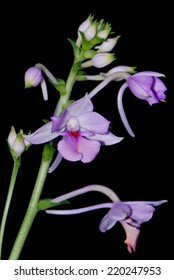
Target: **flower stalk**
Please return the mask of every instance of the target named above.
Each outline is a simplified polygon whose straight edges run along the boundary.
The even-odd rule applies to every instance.
[[[17,260],[19,257],[28,234],[36,215],[38,211],[38,206],[37,208],[38,203],[47,175],[50,164],[51,161],[54,153],[54,148],[49,144],[45,144],[44,146],[42,158],[40,167],[36,181],[34,188],[28,207],[27,211],[16,239],[13,247],[9,257],[9,260]]]
[[[21,157],[17,157],[19,158],[14,158],[14,161],[12,173],[7,196],[6,201],[2,218],[0,229],[0,258],[1,260],[2,253],[2,249],[4,233],[7,219],[8,214],[12,197],[16,181],[17,176],[18,174],[19,168],[21,164]]]

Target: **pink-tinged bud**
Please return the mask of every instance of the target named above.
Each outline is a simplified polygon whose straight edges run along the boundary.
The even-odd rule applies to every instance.
[[[26,71],[24,79],[25,83],[25,88],[35,87],[41,83],[42,79],[42,72],[40,68],[36,66],[32,67],[31,67]]]
[[[93,24],[88,27],[84,33],[87,40],[90,41],[96,36],[97,27],[97,23],[95,21]]]
[[[18,157],[23,153],[25,149],[25,145],[24,141],[23,136],[19,133],[17,136],[15,141],[14,141],[12,149],[13,151],[16,155]]]
[[[8,139],[7,140],[10,147],[12,147],[14,143],[14,142],[16,139],[17,135],[14,127],[12,125],[11,129],[10,134],[9,132]]]
[[[95,48],[99,50],[96,51],[99,53],[104,52],[108,52],[112,51],[112,50],[115,46],[116,45],[118,40],[120,36],[116,36],[118,37],[112,38],[107,39],[107,41],[102,43],[100,46],[96,46]]]
[[[104,67],[108,65],[115,60],[114,54],[108,53],[101,53],[94,55],[94,56],[91,61],[92,65],[95,67],[100,68]]]
[[[13,158],[17,158],[32,144],[28,142],[28,141],[24,139],[23,135],[23,131],[22,130],[17,134],[14,127],[12,125],[11,129],[10,133],[9,133],[7,141],[9,146],[10,151],[13,157]]]

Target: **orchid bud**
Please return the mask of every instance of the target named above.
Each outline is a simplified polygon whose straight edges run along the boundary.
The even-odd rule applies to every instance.
[[[106,39],[110,33],[111,32],[111,28],[110,24],[106,23],[105,28],[99,32],[98,32],[97,36],[103,39]]]
[[[120,36],[116,36],[118,37],[112,38],[107,39],[107,41],[102,43],[100,46],[96,46],[95,48],[99,50],[96,51],[99,53],[104,52],[108,52],[112,51],[112,50],[115,46]]]
[[[25,149],[25,145],[23,137],[21,134],[22,133],[19,133],[16,138],[16,139],[13,144],[13,147],[12,148],[17,157],[18,157],[23,153]]]
[[[85,32],[88,27],[91,26],[92,22],[93,16],[89,15],[87,19],[82,23],[81,24],[78,29],[78,31]]]
[[[17,158],[32,144],[28,142],[28,141],[24,139],[23,135],[23,131],[22,130],[17,134],[14,127],[12,125],[11,129],[10,133],[9,133],[7,141],[9,146],[10,151],[13,157],[13,158]]]
[[[10,134],[9,132],[8,139],[7,140],[10,147],[12,147],[14,142],[16,139],[17,135],[14,127],[12,125],[11,129]]]
[[[89,15],[87,19],[79,26],[78,31],[78,37],[76,43],[77,46],[80,47],[82,42],[82,38],[80,32],[80,31],[84,33],[92,24],[92,22],[93,16]]]
[[[25,83],[25,88],[35,87],[41,83],[42,79],[42,72],[40,68],[36,66],[32,67],[31,67],[26,71],[24,79]]]
[[[84,33],[87,40],[90,41],[96,36],[97,27],[97,23],[95,22],[89,26]]]
[[[111,62],[115,60],[114,54],[108,53],[101,53],[94,55],[92,59],[81,64],[82,67],[84,68],[88,67],[93,66],[97,68],[101,68],[106,66],[110,64]]]

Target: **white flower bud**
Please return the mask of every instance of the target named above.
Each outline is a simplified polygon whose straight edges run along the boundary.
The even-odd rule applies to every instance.
[[[87,40],[90,41],[96,36],[97,26],[96,22],[93,23],[93,24],[88,27],[84,33]]]
[[[12,148],[17,157],[18,157],[23,153],[25,149],[25,145],[24,141],[23,136],[19,133],[16,138],[16,139],[13,144],[13,147]]]
[[[113,61],[115,60],[114,54],[108,53],[101,53],[94,55],[94,56],[91,61],[92,65],[95,67],[100,68],[104,67],[108,65]]]
[[[112,38],[107,39],[107,41],[102,43],[100,46],[96,46],[95,48],[99,50],[96,51],[99,53],[104,52],[108,52],[112,51],[112,50],[115,46],[120,36],[116,36],[118,37]]]
[[[9,145],[11,146],[9,147],[12,147],[14,142],[16,139],[17,135],[14,127],[12,125],[11,129],[10,134],[9,132],[8,139],[7,140]]]

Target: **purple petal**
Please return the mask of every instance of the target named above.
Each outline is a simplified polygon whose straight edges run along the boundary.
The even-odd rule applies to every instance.
[[[132,92],[137,98],[142,99],[146,99],[150,96],[149,95],[141,86],[136,80],[134,80],[133,76],[129,78],[128,77],[127,82],[128,86]]]
[[[70,115],[76,117],[84,113],[85,113],[93,111],[93,105],[90,99],[87,94],[85,96],[77,101],[76,101],[67,107],[66,109],[69,111]]]
[[[69,112],[65,109],[60,115],[56,117],[57,116],[55,116],[51,118],[52,120],[52,132],[56,132],[60,130],[61,129],[66,126],[67,123],[70,118],[70,116]]]
[[[78,152],[82,154],[83,155],[82,162],[87,163],[87,162],[91,162],[96,156],[99,153],[101,144],[97,141],[93,140],[88,140],[82,137],[79,137],[78,142]]]
[[[155,82],[154,89],[156,92],[160,91],[165,92],[167,89],[165,85],[159,78],[155,78]]]
[[[143,72],[139,72],[133,75],[135,77],[140,76],[144,76],[159,77],[165,77],[165,75],[161,73],[152,71],[141,71]]]
[[[141,86],[142,89],[148,94],[148,93],[150,90],[154,80],[154,78],[150,76],[133,76],[131,77],[130,76],[130,80],[132,78],[139,86]]]
[[[58,150],[64,159],[71,161],[77,161],[82,159],[83,155],[78,152],[77,148],[78,140],[73,137],[67,136],[65,136],[58,144]]]
[[[101,222],[99,226],[99,228],[101,232],[105,232],[110,229],[115,225],[117,221],[115,219],[111,219],[108,217],[108,213],[107,215],[105,215]]]
[[[101,144],[106,145],[111,145],[116,144],[123,140],[125,138],[116,136],[110,132],[106,133],[108,134],[101,135],[99,134],[91,135],[87,135],[86,137],[87,139],[96,140],[101,142]]]
[[[82,128],[88,131],[96,133],[103,134],[107,133],[110,122],[103,117],[99,114],[95,112],[89,112],[81,115],[77,118],[79,122],[81,128]]]
[[[54,139],[60,135],[60,132],[55,133],[51,133],[52,126],[52,122],[49,122],[37,130],[32,134],[24,135],[24,138],[29,142],[33,144],[40,144],[45,143],[49,141]]]
[[[110,219],[114,219],[118,221],[124,220],[125,218],[131,215],[132,211],[131,207],[124,203],[120,201],[121,202],[118,202],[114,203],[111,209],[108,213],[108,216]]]
[[[168,201],[166,200],[162,200],[158,201],[150,202],[142,201],[138,201],[124,202],[131,207],[132,211],[131,218],[136,221],[139,225],[144,222],[148,221],[152,218],[154,210],[156,209],[152,206],[157,206],[162,204]]]

